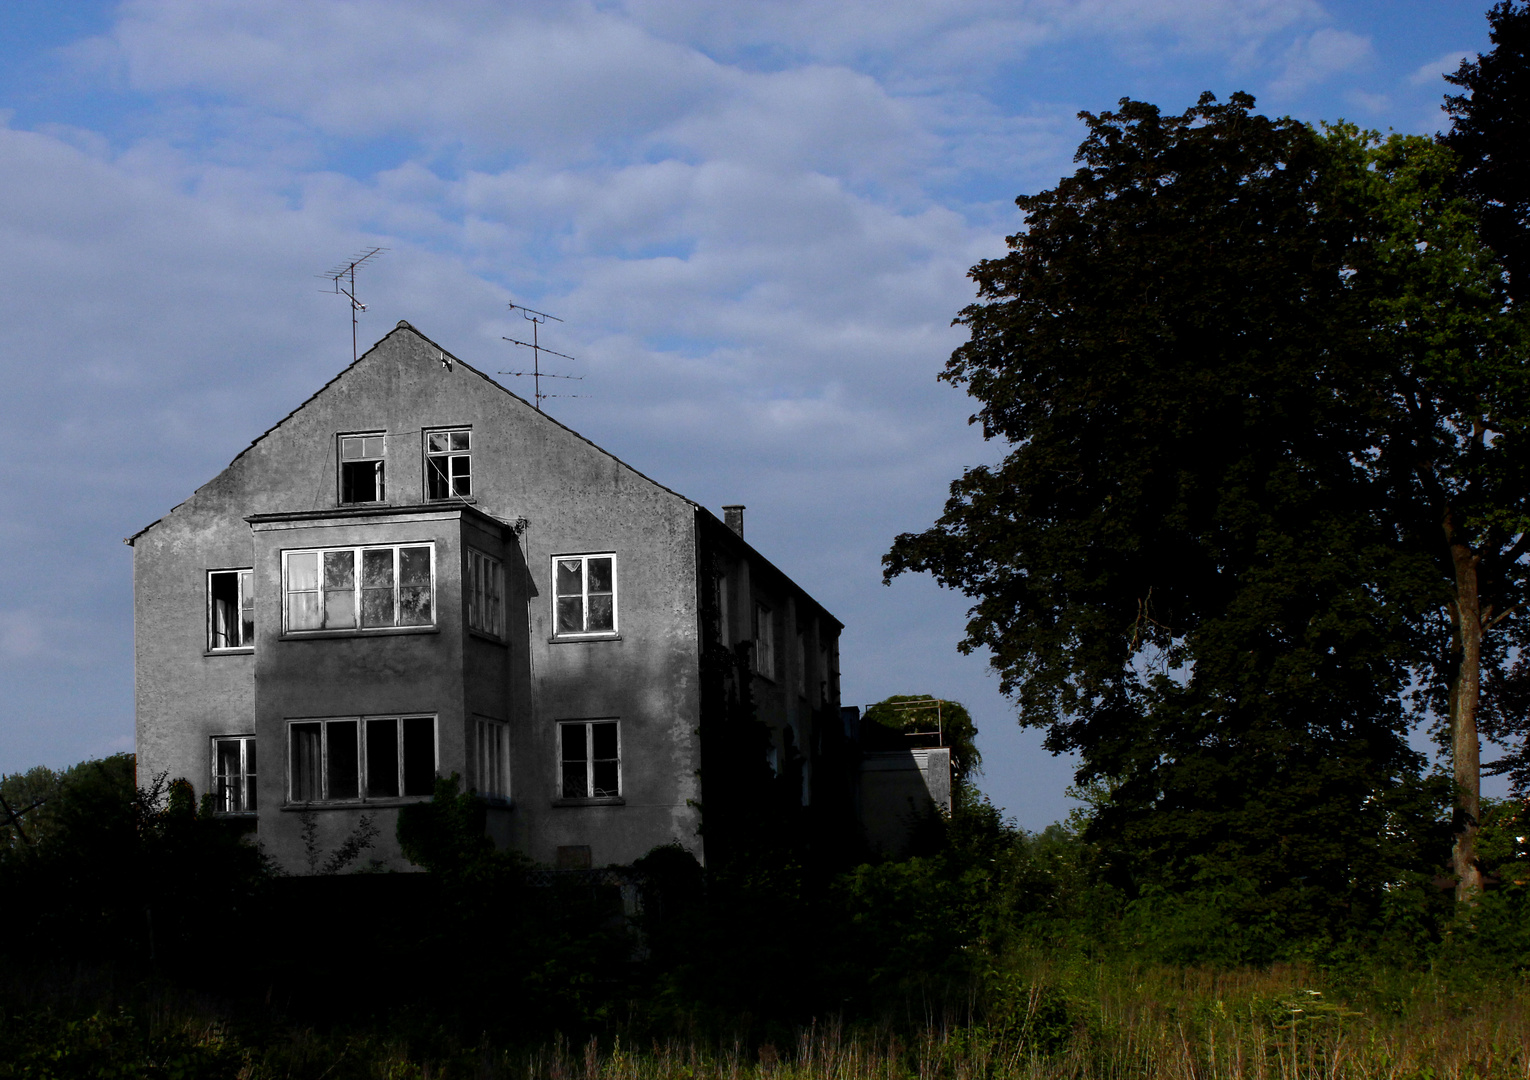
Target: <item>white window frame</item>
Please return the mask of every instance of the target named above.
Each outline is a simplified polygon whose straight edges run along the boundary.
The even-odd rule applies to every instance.
[[[589,718],[557,721],[557,729],[555,790],[560,801],[583,802],[597,802],[624,799],[624,760],[622,726],[618,718],[612,717]],[[594,770],[596,760],[593,755],[594,742],[593,733],[594,726],[608,724],[615,728],[617,744],[617,755],[615,759],[617,781],[615,794],[595,795]],[[566,761],[563,755],[565,729],[581,726],[584,730],[585,758],[585,790],[587,794],[583,796],[570,796],[565,793],[564,782],[564,772]],[[609,757],[599,761],[611,761]]]
[[[427,631],[437,627],[439,610],[438,599],[436,545],[434,541],[419,540],[388,544],[291,549],[282,551],[281,614],[283,635],[366,634]],[[317,592],[321,617],[327,610],[323,580],[325,554],[350,552],[352,556],[351,596],[352,602],[352,625],[347,627],[292,627],[291,596],[295,594],[315,591],[290,589],[290,564],[293,557],[312,554],[317,556]],[[393,551],[393,624],[385,626],[362,626],[362,617],[364,552],[384,550]],[[430,570],[430,621],[426,623],[406,624],[399,622],[400,610],[399,595],[402,588],[400,571],[401,549],[424,548],[429,550]]]
[[[337,486],[337,504],[343,506],[363,506],[383,504],[387,501],[387,456],[386,449],[387,436],[385,431],[368,431],[339,433],[336,438]],[[348,462],[360,463],[371,462],[376,466],[375,473],[376,498],[371,500],[347,500],[345,486],[345,467]],[[347,440],[363,440],[378,439],[382,445],[380,453],[374,456],[365,454],[365,442],[361,443],[362,456],[351,458],[345,456]]]
[[[464,582],[465,606],[469,629],[490,635],[503,640],[505,636],[505,579],[502,561],[469,547],[464,549]]]
[[[556,554],[551,557],[551,612],[553,637],[566,640],[615,637],[620,631],[619,602],[620,585],[618,560],[616,554],[610,551],[585,553]],[[589,562],[593,559],[609,559],[611,564],[611,598],[612,604],[611,627],[607,629],[564,631],[559,629],[558,603],[560,598],[558,590],[558,565],[560,561],[580,560],[581,600],[584,627],[589,626]]]
[[[403,713],[329,717],[290,718],[285,722],[283,752],[285,771],[284,801],[289,805],[328,804],[351,805],[372,802],[425,801],[433,796],[435,779],[440,774],[440,724],[436,713]],[[367,790],[368,768],[368,723],[394,721],[397,741],[395,747],[398,795],[386,794],[370,797]],[[330,725],[354,722],[357,726],[357,796],[353,798],[332,798],[329,791]],[[432,726],[432,792],[405,794],[404,722],[410,720],[429,720]],[[320,755],[318,763],[319,798],[300,799],[296,796],[293,753],[293,728],[306,725],[320,725]]]
[[[426,429],[421,437],[424,456],[424,486],[425,500],[432,502],[471,499],[473,495],[472,431],[468,426]],[[431,494],[432,474],[432,464],[435,460],[443,462],[443,473],[447,486],[447,493],[443,495]],[[466,491],[458,491],[457,477],[453,476],[452,461],[463,458],[467,462]],[[431,448],[432,436],[447,436],[448,448],[437,451]],[[453,436],[463,436],[468,444],[460,450],[449,447]]]
[[[756,673],[772,681],[777,679],[777,660],[775,646],[775,613],[769,605],[756,601],[754,607],[754,656]]]
[[[254,646],[253,569],[246,567],[213,569],[206,572],[207,599],[207,651],[219,653],[250,652]],[[213,593],[213,579],[216,575],[236,575],[236,618],[233,625],[237,627],[239,639],[237,644],[217,645],[216,614]],[[250,614],[250,632],[246,641],[244,632],[244,615],[247,609]]]
[[[213,736],[210,741],[211,759],[211,784],[209,791],[215,800],[215,813],[237,815],[255,814],[258,810],[256,791],[257,773],[250,763],[250,758],[255,757],[255,735],[251,734]],[[233,742],[239,744],[239,762],[237,772],[232,774],[219,771],[219,744]],[[224,785],[231,780],[239,786],[232,791]],[[229,805],[235,801],[239,802],[237,807]]]
[[[475,758],[474,767],[477,780],[476,789],[479,795],[492,800],[510,801],[512,796],[509,745],[509,727],[505,722],[482,717],[475,717]]]

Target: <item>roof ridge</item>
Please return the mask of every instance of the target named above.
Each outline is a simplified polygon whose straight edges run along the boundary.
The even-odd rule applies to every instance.
[[[653,479],[585,436],[545,413],[474,366],[451,353],[406,320],[401,319],[392,329],[369,348],[253,440],[211,479],[198,486],[187,498],[176,504],[168,512],[123,540],[128,546],[192,499],[206,486],[229,469],[256,446],[303,409],[396,334],[406,330],[436,349],[443,355],[528,407],[533,408],[536,414],[586,443],[640,478],[695,507],[702,507],[699,503]]]

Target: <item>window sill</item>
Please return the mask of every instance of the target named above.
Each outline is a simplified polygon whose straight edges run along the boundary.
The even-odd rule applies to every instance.
[[[566,798],[554,799],[552,805],[558,807],[624,806],[626,802],[625,797],[616,797],[592,798]]]
[[[485,631],[478,630],[470,627],[468,631],[469,636],[475,638],[479,639],[491,644],[503,647],[507,647],[508,643],[504,638]]]
[[[385,501],[359,501],[351,502],[337,501],[336,506],[339,509],[368,508],[384,508],[391,507],[393,503]]]
[[[204,657],[230,656],[233,655],[252,655],[255,651],[253,646],[211,649],[204,649]]]
[[[356,638],[421,634],[440,634],[440,628],[436,626],[421,626],[419,627],[380,627],[376,628],[297,631],[289,631],[279,634],[278,641],[296,641],[329,638]]]
[[[284,803],[279,808],[282,813],[301,813],[308,810],[319,811],[384,809],[413,805],[430,801],[431,796],[409,796],[373,799],[298,803]]]
[[[444,498],[438,498],[426,499],[424,504],[433,506],[463,503],[471,505],[476,504],[477,500],[476,496],[452,496]]]
[[[547,638],[548,644],[566,644],[609,641],[621,641],[624,637],[619,633],[604,633],[600,634],[574,635],[555,635]]]

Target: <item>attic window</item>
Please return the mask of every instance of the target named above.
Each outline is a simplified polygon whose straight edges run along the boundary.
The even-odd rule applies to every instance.
[[[384,470],[385,466],[385,439],[382,433],[346,435],[340,437],[340,503],[345,504],[383,502],[385,498]]]
[[[468,499],[472,494],[470,440],[471,432],[466,430],[426,432],[426,464],[427,492],[429,500],[442,500],[456,497]]]

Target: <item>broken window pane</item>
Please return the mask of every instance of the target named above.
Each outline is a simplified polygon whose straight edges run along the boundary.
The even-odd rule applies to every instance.
[[[391,718],[380,720],[367,720],[366,725],[366,760],[367,798],[398,797],[400,789],[398,741],[399,737],[399,725],[396,719]]]
[[[616,629],[615,576],[613,555],[559,557],[555,559],[554,612],[556,634],[613,633]]]
[[[358,725],[356,721],[331,721],[326,723],[327,761],[327,798],[331,800],[346,800],[359,798]]]

